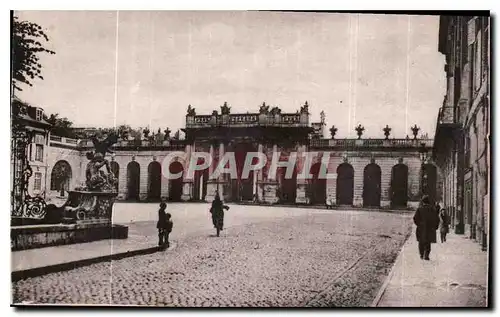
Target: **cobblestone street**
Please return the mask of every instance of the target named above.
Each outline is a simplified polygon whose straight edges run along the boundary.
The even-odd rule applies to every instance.
[[[92,265],[68,271],[22,280],[13,284],[14,302],[69,304],[203,306],[258,306],[369,306],[388,273],[411,227],[411,218],[407,215],[362,211],[322,211],[310,209],[233,206],[228,214],[227,225],[220,238],[215,237],[205,210],[188,214],[182,205],[169,206],[176,222],[172,239],[177,244],[175,248],[159,253]],[[122,212],[117,214],[122,222],[131,221]],[[138,208],[142,205],[129,204]]]

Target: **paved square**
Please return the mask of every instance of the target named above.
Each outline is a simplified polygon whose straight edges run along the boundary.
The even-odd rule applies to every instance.
[[[73,304],[197,306],[356,306],[369,306],[388,273],[411,227],[411,215],[372,211],[331,211],[295,208],[243,206],[232,205],[225,222],[227,226],[219,239],[215,237],[208,211],[208,204],[170,204],[168,210],[173,215],[174,225],[172,240],[176,242],[176,248],[159,253],[92,265],[65,272],[50,274],[13,283],[14,302]],[[144,221],[144,234],[155,240],[154,226],[157,204],[130,204],[118,203],[115,208],[115,222]]]

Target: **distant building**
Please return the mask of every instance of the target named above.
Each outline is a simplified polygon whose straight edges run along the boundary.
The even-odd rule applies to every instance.
[[[378,138],[336,139],[324,137],[324,113],[319,123],[310,123],[307,107],[303,107],[299,113],[270,113],[266,112],[238,114],[219,114],[197,115],[193,113],[187,115],[182,139],[156,139],[120,140],[114,146],[114,154],[107,156],[112,171],[118,179],[118,199],[148,201],[163,199],[174,201],[211,201],[217,189],[225,201],[240,202],[257,202],[265,204],[287,204],[336,205],[376,208],[415,208],[423,194],[429,194],[432,200],[441,195],[442,178],[437,167],[421,153],[422,149],[432,152],[433,139],[422,139],[416,135],[412,138]],[[46,191],[47,199],[64,194],[68,190],[73,190],[85,180],[85,169],[88,162],[85,153],[92,150],[92,142],[48,135],[48,151],[46,165],[46,179],[42,183],[42,191]],[[215,179],[209,179],[208,175],[214,171],[214,167],[226,152],[234,152],[239,174],[247,152],[257,152],[264,153],[268,161],[263,169],[244,178],[230,179],[226,173]],[[305,165],[304,157],[298,154],[291,178],[285,178],[285,168],[279,167],[275,178],[268,177],[273,153],[280,152],[280,160],[289,160],[291,152],[301,153],[306,151],[317,153],[310,164],[311,179],[301,179],[296,175]],[[185,172],[192,151],[209,153],[215,163],[209,169],[195,173],[194,178],[188,179]],[[169,169],[171,173],[184,172],[180,179],[167,179],[163,174],[163,162],[168,155],[179,151],[185,154],[187,158],[170,162]],[[324,167],[329,174],[337,174],[335,179],[322,179],[317,176]]]
[[[452,218],[456,233],[464,234],[477,241],[486,249],[489,236],[490,161],[490,18],[485,16],[444,16],[440,18],[439,37],[439,51],[446,56],[445,72],[447,79],[447,92],[438,116],[433,155],[443,174],[443,202]]]

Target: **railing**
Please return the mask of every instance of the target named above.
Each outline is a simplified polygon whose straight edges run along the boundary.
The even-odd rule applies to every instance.
[[[173,149],[185,149],[185,140],[176,140],[172,139],[168,140],[162,140],[158,139],[154,140],[138,140],[132,139],[134,140],[118,140],[118,142],[111,147],[114,148],[152,148],[165,147]],[[78,145],[78,147],[83,148],[91,148],[94,146],[92,140],[81,140]]]
[[[212,115],[204,115],[186,116],[186,128],[198,128],[218,126],[248,127],[249,126],[293,126],[295,127],[308,126],[308,122],[309,118],[307,114],[302,114],[296,113],[292,114],[288,113],[275,115],[269,114],[248,113],[246,114]]]
[[[50,138],[50,142],[51,144],[56,146],[59,145],[64,145],[73,147],[77,147],[79,142],[77,141],[79,140],[75,139],[51,135]]]
[[[310,147],[329,148],[352,148],[369,147],[373,148],[377,147],[392,148],[390,147],[403,148],[416,148],[420,147],[422,143],[427,147],[433,147],[433,139],[310,139]]]

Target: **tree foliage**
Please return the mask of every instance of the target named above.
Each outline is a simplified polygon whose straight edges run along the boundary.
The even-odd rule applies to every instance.
[[[36,77],[43,80],[42,71],[39,54],[42,53],[55,54],[55,52],[44,47],[43,42],[48,42],[49,38],[43,30],[41,26],[35,23],[27,21],[20,21],[17,16],[13,16],[12,25],[12,43],[11,52],[12,74],[11,78],[13,90],[23,91],[19,84],[24,84],[32,86],[32,82]]]
[[[52,124],[51,130],[51,134],[58,136],[71,138],[75,138],[76,136],[72,128],[73,123],[69,119],[65,117],[61,118],[57,112],[56,114],[52,114],[48,117],[45,117],[45,120],[51,124]]]

